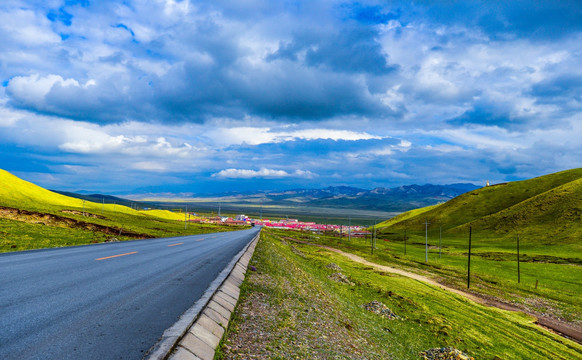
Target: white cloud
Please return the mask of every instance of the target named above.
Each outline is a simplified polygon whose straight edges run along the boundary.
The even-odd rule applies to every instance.
[[[333,140],[346,140],[351,141],[360,140],[381,139],[382,137],[364,132],[360,132],[349,130],[326,129],[322,128],[306,129],[299,130],[285,129],[278,130],[267,127],[236,127],[232,128],[220,128],[210,131],[208,136],[213,139],[215,143],[223,146],[244,144],[253,145],[257,145],[269,143],[279,143],[287,141],[328,139]]]
[[[89,137],[86,139],[81,140],[77,139],[72,141],[66,142],[60,145],[58,148],[66,152],[88,154],[93,153],[110,153],[117,149],[125,142],[129,139],[122,136],[113,137],[97,132],[90,132],[88,131],[84,134],[92,133],[97,134],[99,138]]]
[[[13,127],[20,119],[26,115],[19,111],[13,110],[5,107],[6,101],[0,100],[0,127]]]
[[[502,128],[481,126],[472,129],[462,128],[429,132],[440,137],[441,137],[453,143],[462,145],[478,149],[514,149],[525,148],[532,139],[526,140],[522,139],[523,134],[510,132]]]
[[[416,80],[420,90],[432,92],[436,97],[450,98],[452,99],[457,97],[459,93],[459,89],[454,78],[450,76],[451,68],[452,66],[449,59],[445,59],[442,55],[428,55],[420,66],[420,70],[416,75]]]
[[[7,86],[7,90],[13,97],[22,102],[28,104],[33,104],[39,106],[42,104],[46,96],[56,84],[65,87],[71,86],[81,88],[87,88],[96,84],[95,80],[89,79],[83,86],[76,79],[65,79],[59,75],[50,74],[42,77],[38,74],[33,74],[28,76],[18,76],[11,79]]]
[[[22,7],[11,11],[3,11],[0,8],[0,34],[4,43],[6,43],[12,40],[20,44],[33,46],[48,45],[52,45],[60,42],[60,37],[51,30],[50,23],[44,14],[35,12],[31,10]]]
[[[296,170],[293,172],[289,172],[282,170],[278,170],[263,168],[259,170],[239,169],[230,168],[228,169],[222,170],[212,175],[214,177],[224,178],[239,179],[262,178],[285,178],[289,177],[304,178],[312,178],[316,176],[315,174],[309,171],[303,170]]]
[[[381,139],[381,137],[373,135],[363,132],[359,132],[348,130],[317,129],[312,129],[300,130],[286,134],[282,133],[279,137],[283,139],[289,137],[293,139],[315,140],[318,139],[343,140],[351,141],[360,140]]]
[[[167,168],[166,164],[160,162],[150,161],[141,161],[131,165],[132,168],[138,170],[152,171],[157,172],[165,171],[168,169]]]
[[[164,5],[164,12],[166,16],[170,16],[183,15],[188,14],[191,5],[189,0],[183,0],[178,2],[174,0],[160,0]]]

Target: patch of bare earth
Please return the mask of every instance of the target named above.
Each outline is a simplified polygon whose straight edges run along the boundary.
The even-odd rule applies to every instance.
[[[103,225],[91,223],[53,214],[25,210],[6,207],[0,207],[0,218],[2,218],[24,222],[32,224],[36,224],[66,228],[72,228],[100,232],[109,235],[119,235],[129,236],[135,238],[151,238],[152,236]],[[81,212],[74,210],[62,210],[63,213],[82,215]],[[98,215],[90,214],[92,218],[105,218]]]
[[[323,291],[315,289],[297,277],[292,283],[282,278],[276,278],[271,275],[249,272],[246,280],[251,290],[246,296],[242,296],[234,315],[236,320],[227,335],[222,351],[225,359],[271,359],[275,358],[294,359],[389,359],[389,356],[367,341],[365,332],[356,328],[352,323],[341,316],[333,302]]]

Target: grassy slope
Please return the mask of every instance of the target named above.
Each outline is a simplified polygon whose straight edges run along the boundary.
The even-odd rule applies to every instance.
[[[582,168],[548,175],[534,179],[483,188],[469,192],[436,207],[417,209],[380,224],[379,232],[387,235],[401,233],[406,229],[419,235],[424,229],[424,223],[427,219],[432,229],[443,227],[443,236],[451,238],[467,238],[469,226],[479,238],[491,243],[493,252],[495,245],[506,248],[508,244],[513,244],[517,235],[538,247],[530,249],[537,255],[551,255],[582,259],[582,245],[579,241],[582,235]]]
[[[385,230],[419,226],[427,219],[432,223],[442,224],[444,230],[455,228],[498,213],[505,210],[505,218],[509,219],[514,213],[512,207],[536,197],[538,203],[546,202],[553,203],[559,202],[563,199],[568,199],[568,203],[573,204],[580,208],[580,184],[575,182],[582,178],[582,168],[552,174],[528,180],[508,183],[483,188],[468,192],[438,206],[429,209],[413,216],[407,216],[401,221],[397,223],[391,222],[384,224]],[[553,222],[557,220],[553,213],[545,212],[542,206],[537,209],[530,207],[527,215],[533,217],[539,222]],[[578,204],[574,203],[578,196]],[[578,221],[580,221],[580,213],[578,213]],[[503,229],[509,229],[511,224]]]
[[[469,301],[457,295],[408,278],[376,271],[320,248],[282,241],[280,236],[293,236],[291,232],[264,231],[251,263],[258,271],[248,273],[242,288],[239,303],[217,357],[230,359],[255,357],[274,358],[418,359],[421,351],[436,347],[453,346],[478,359],[572,359],[582,357],[582,347],[533,325],[534,319],[525,315],[482,306]],[[388,320],[366,311],[361,306],[373,300],[382,301],[403,320]],[[344,274],[356,285],[352,286],[331,281],[327,277],[336,271],[325,267],[331,262],[340,265]]]
[[[0,207],[19,209],[19,213],[0,210],[0,252],[24,250],[49,247],[86,244],[104,241],[114,236],[122,240],[134,238],[163,237],[232,230],[226,227],[210,225],[196,225],[190,224],[184,229],[184,214],[161,210],[138,211],[122,205],[95,203],[58,194],[21,179],[1,169],[0,172]]]
[[[34,211],[49,210],[53,210],[57,208],[68,208],[83,209],[83,200],[62,195],[45,189],[34,184],[21,179],[4,170],[0,169],[0,182],[2,185],[0,188],[0,197],[1,205],[4,206]],[[110,204],[106,204],[104,208],[108,210],[115,210],[116,212],[130,214],[137,214],[138,212],[128,207],[124,206]],[[104,205],[86,201],[85,208],[88,211],[102,211]]]
[[[545,192],[529,198],[490,216],[480,218],[462,226],[460,230],[470,225],[476,228],[489,230],[496,233],[506,233],[519,229],[520,233],[535,235],[539,237],[544,237],[544,241],[548,244],[558,244],[566,242],[574,242],[581,238],[582,230],[580,223],[582,219],[582,178],[570,182],[553,188]],[[550,232],[552,237],[545,236]]]
[[[380,223],[376,226],[379,228],[389,227],[390,226],[407,220],[421,215],[439,206],[438,204],[434,205],[417,209],[411,210],[396,216],[390,219]]]
[[[3,205],[7,206],[22,207],[33,209],[38,205],[51,204],[57,206],[69,206],[78,207],[82,206],[82,200],[72,198],[52,192],[21,179],[4,170],[0,169],[0,182],[2,185],[0,188],[0,196]]]
[[[322,237],[322,242],[385,264],[396,264],[409,269],[428,273],[440,280],[461,288],[466,288],[469,226],[472,230],[471,291],[496,297],[508,302],[513,302],[544,315],[556,316],[581,325],[582,319],[582,248],[582,168],[548,175],[533,179],[488,187],[469,192],[438,206],[413,210],[380,224],[379,237],[374,255],[370,255],[370,243],[356,238],[351,244],[331,238]],[[428,263],[425,262],[425,220],[429,221],[428,232]],[[520,283],[518,277],[516,245],[517,235],[520,239]],[[442,243],[442,256],[439,250],[439,242]],[[439,240],[442,226],[442,241]],[[404,243],[405,231],[408,239]]]

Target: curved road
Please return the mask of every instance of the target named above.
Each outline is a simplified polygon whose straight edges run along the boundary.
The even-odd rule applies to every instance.
[[[231,260],[261,229],[254,228],[249,230],[181,237],[132,241],[64,248],[0,254],[0,359],[141,359],[146,351],[156,343],[166,329],[175,323],[181,315],[200,298],[208,286]]]

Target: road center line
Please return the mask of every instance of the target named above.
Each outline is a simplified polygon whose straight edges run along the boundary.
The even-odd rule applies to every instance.
[[[205,240],[203,237],[202,239],[194,240],[198,242],[201,241]]]
[[[136,251],[134,252],[132,252],[121,254],[105,257],[94,259],[97,261],[108,259],[124,256],[128,255],[135,254],[138,252]]]
[[[185,243],[175,243],[177,244],[171,244],[167,246],[170,247],[181,245]]]

